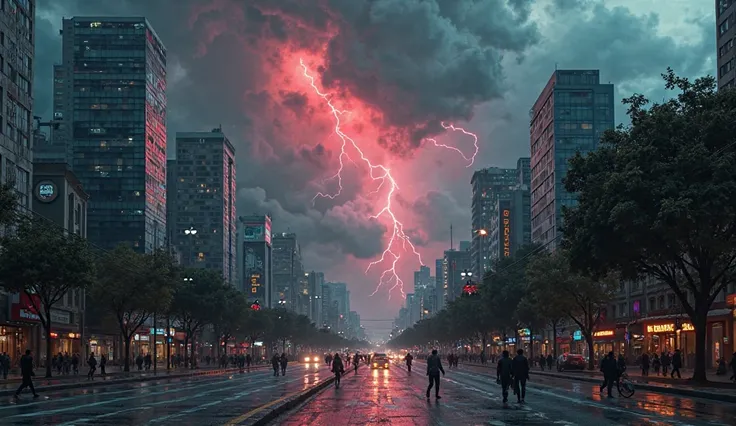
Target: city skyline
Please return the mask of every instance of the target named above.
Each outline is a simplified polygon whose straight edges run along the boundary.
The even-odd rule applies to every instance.
[[[363,219],[369,216],[370,204],[357,198],[348,208],[318,202],[311,208],[312,198],[319,188],[314,183],[325,179],[324,170],[331,170],[332,162],[326,162],[326,152],[335,155],[333,143],[326,138],[299,141],[297,146],[285,144],[283,150],[253,143],[252,133],[234,124],[256,111],[234,103],[232,96],[202,77],[212,75],[212,80],[232,81],[227,75],[219,75],[210,65],[219,63],[216,42],[210,45],[194,42],[182,49],[178,39],[193,41],[166,23],[158,7],[152,7],[147,17],[167,47],[170,108],[168,132],[209,130],[211,123],[223,122],[223,128],[237,146],[236,163],[249,171],[239,174],[238,211],[266,210],[273,213],[275,231],[293,230],[304,243],[304,264],[307,269],[324,270],[328,280],[348,282],[359,303],[355,310],[364,314],[377,304],[380,317],[393,317],[401,299],[396,292],[387,303],[385,290],[368,299],[375,288],[380,268],[366,276],[362,271],[383,249],[386,227]],[[651,38],[650,28],[645,33],[646,13],[659,13],[663,17],[660,32],[652,41],[662,53],[653,61],[639,64],[639,68],[625,70],[618,64],[630,62],[631,54],[621,50],[610,51],[611,60],[596,60],[583,49],[578,55],[562,49],[569,32],[541,17],[537,20],[548,45],[528,42],[519,50],[532,53],[545,48],[550,54],[528,56],[519,65],[504,63],[512,96],[475,106],[475,119],[464,125],[481,136],[481,151],[472,168],[464,169],[462,158],[452,157],[452,153],[427,146],[414,154],[414,163],[401,159],[395,159],[396,169],[402,171],[403,188],[408,188],[400,207],[416,226],[411,233],[428,266],[449,247],[449,223],[455,224],[456,240],[470,239],[470,197],[469,178],[473,171],[488,166],[513,167],[518,157],[528,156],[528,111],[558,61],[561,69],[584,67],[601,69],[602,81],[616,83],[616,119],[623,117],[618,100],[636,90],[650,94],[656,83],[638,82],[640,75],[655,75],[670,63],[687,75],[716,72],[712,23],[706,30],[697,24],[684,23],[666,8],[636,7],[635,2],[613,2],[631,9],[614,11],[613,7],[587,6],[594,18],[581,18],[581,25],[587,28],[597,22],[611,22],[616,19],[629,24],[625,31],[639,37]],[[136,15],[141,9],[108,9],[106,5],[92,6],[84,10],[39,4],[38,45],[48,49],[59,44],[60,16],[123,13]],[[47,118],[51,107],[52,62],[60,60],[60,48],[41,53],[36,68],[37,112]],[[195,82],[211,89],[207,95],[222,100],[207,111],[196,110],[198,91],[190,90]],[[418,262],[406,255],[406,263],[400,266],[400,275],[405,283],[411,283],[412,272],[420,267]],[[439,173],[423,182],[409,183],[408,178],[430,165]],[[469,150],[469,141],[452,132],[437,140]],[[256,167],[246,158],[257,152],[265,164]],[[705,5],[699,15],[713,16],[712,5]],[[285,175],[281,180],[272,179],[269,169]],[[572,11],[558,10],[558,16],[572,15]],[[243,86],[237,86],[229,92],[240,93]],[[281,157],[291,159],[282,167]],[[291,187],[282,185],[285,179],[291,181]],[[680,37],[690,37],[691,42],[682,42]],[[302,181],[304,185],[294,186],[294,181]],[[601,28],[595,35],[610,30]]]

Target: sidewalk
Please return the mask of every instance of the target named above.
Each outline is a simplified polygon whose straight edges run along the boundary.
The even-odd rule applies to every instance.
[[[727,381],[729,376],[716,376],[714,372],[708,376],[710,383],[703,385],[694,383],[688,378],[692,376],[692,370],[682,370],[682,379],[673,379],[668,377],[656,376],[641,377],[641,371],[635,366],[630,366],[627,373],[638,389],[684,396],[703,398],[727,402],[736,403],[736,384]],[[569,371],[561,372],[545,370],[541,371],[537,366],[531,370],[530,375],[539,375],[600,384],[603,379],[602,374],[596,371]],[[466,368],[482,369],[486,370],[495,369],[494,365],[488,364],[484,365],[475,363],[461,363],[460,365]]]
[[[59,376],[48,379],[42,377],[46,370],[40,370],[41,375],[34,376],[34,386],[41,392],[110,385],[133,382],[141,382],[164,379],[208,375],[215,375],[228,373],[239,372],[239,368],[230,368],[220,369],[213,366],[209,368],[190,369],[184,368],[173,369],[169,371],[159,369],[156,374],[151,371],[119,372],[109,373],[104,377],[96,373],[94,380],[87,380],[86,371],[80,371],[80,375]],[[14,394],[21,381],[18,377],[11,379],[9,375],[8,380],[0,380],[0,397]],[[251,367],[251,371],[264,369],[271,366],[260,365]]]

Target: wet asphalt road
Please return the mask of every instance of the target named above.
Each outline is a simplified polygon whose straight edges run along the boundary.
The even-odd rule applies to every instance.
[[[424,396],[427,384],[424,365],[416,363],[410,376],[403,366],[393,365],[389,371],[372,371],[363,366],[357,376],[346,376],[339,390],[329,387],[308,402],[278,420],[277,424],[284,426],[308,425],[313,426],[381,424],[406,426],[453,425],[558,425],[562,426],[657,425],[736,425],[736,405],[701,399],[660,394],[638,390],[631,400],[619,397],[609,399],[599,394],[597,385],[554,378],[532,376],[527,386],[526,405],[519,405],[511,392],[507,408],[503,406],[500,386],[495,383],[495,377],[463,370],[448,370],[441,383],[441,401],[433,397],[428,401]]]
[[[11,397],[1,397],[0,402],[0,425],[114,425],[118,426],[127,425],[223,425],[237,418],[247,424],[249,414],[259,415],[258,409],[273,401],[303,390],[331,376],[325,366],[290,364],[285,377],[273,377],[273,370],[254,370],[250,373],[206,376],[122,384],[70,390],[44,392],[42,388],[37,389],[42,397],[34,400],[26,389],[18,402]]]

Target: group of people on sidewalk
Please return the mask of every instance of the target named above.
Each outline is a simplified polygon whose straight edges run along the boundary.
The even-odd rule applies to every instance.
[[[675,349],[674,354],[668,351],[664,351],[660,354],[655,353],[651,354],[645,353],[641,355],[640,361],[640,365],[642,372],[642,376],[649,376],[650,369],[652,369],[656,375],[660,375],[660,369],[662,375],[667,376],[670,371],[670,377],[673,379],[676,373],[678,378],[681,378],[680,370],[683,363],[681,349]]]
[[[288,364],[288,359],[285,352],[280,355],[280,356],[275,352],[272,358],[271,357],[271,362],[274,373],[273,376],[279,376],[279,371],[281,372],[281,376],[285,376],[286,369]]]

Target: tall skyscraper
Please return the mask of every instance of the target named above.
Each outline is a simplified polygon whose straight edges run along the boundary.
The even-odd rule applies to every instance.
[[[350,310],[349,292],[347,289],[347,284],[338,282],[336,283],[326,283],[330,288],[333,305],[336,304],[337,308],[335,323],[335,331],[338,333],[343,333],[347,332],[348,324],[348,317]]]
[[[437,312],[445,308],[444,299],[444,258],[440,258],[435,260],[435,289],[434,293],[435,299],[434,305]]]
[[[312,271],[308,274],[309,310],[309,318],[319,329],[323,324],[322,299],[322,287],[324,283],[324,273]]]
[[[140,252],[149,251],[164,244],[166,229],[166,49],[148,21],[140,17],[76,17],[63,20],[62,68],[54,71],[64,80],[63,101],[55,104],[54,116],[63,118],[62,134],[68,145],[68,152],[74,171],[89,194],[88,237],[95,245],[110,249],[123,242]]]
[[[471,252],[459,250],[448,250],[444,252],[443,265],[443,299],[445,304],[454,300],[460,296],[466,281],[462,276],[463,272],[467,271],[471,272]]]
[[[517,173],[517,185],[523,185],[530,186],[531,182],[531,168],[530,166],[531,162],[531,158],[527,157],[522,157],[517,160],[517,165],[516,169]]]
[[[279,305],[293,311],[298,312],[299,280],[303,275],[303,268],[300,247],[296,234],[292,233],[276,233],[273,237],[273,279],[274,289]]]
[[[0,122],[0,183],[13,183],[17,192],[20,209],[25,213],[30,212],[31,207],[32,179],[33,169],[31,148],[33,139],[32,122],[33,101],[32,92],[32,83],[34,79],[33,65],[35,48],[34,30],[35,26],[35,0],[3,1],[3,9],[0,13],[0,28],[2,32],[2,72],[4,76],[2,83],[4,90],[0,90],[0,98],[4,120]]]
[[[207,268],[220,271],[227,282],[236,285],[236,270],[237,266],[236,245],[237,218],[235,201],[236,195],[236,173],[234,161],[234,148],[221,129],[217,128],[209,132],[176,132],[175,157],[168,160],[168,201],[167,205],[168,211],[170,243],[177,247],[182,256],[182,265],[189,267]],[[186,233],[191,229],[197,230],[196,234]]]
[[[247,294],[249,301],[253,302],[258,301],[263,307],[276,307],[279,301],[274,296],[273,286],[271,226],[271,216],[253,215],[250,216],[241,216],[239,220],[242,227],[238,234],[243,239],[238,241],[239,248],[237,269],[241,271],[240,276],[242,281],[238,287]]]
[[[717,61],[717,68],[718,87],[721,89],[734,86],[736,75],[736,50],[734,50],[734,39],[736,36],[736,0],[715,0],[716,7]]]
[[[493,214],[487,237],[490,244],[490,261],[493,266],[501,259],[513,256],[520,247],[531,243],[530,200],[530,194],[528,185],[519,185],[513,189],[501,191],[492,210]]]
[[[503,190],[509,189],[516,185],[517,179],[517,170],[494,167],[490,167],[474,172],[471,182],[473,192],[471,208],[472,221],[471,264],[470,268],[474,276],[482,277],[484,272],[490,270],[490,242],[487,238],[493,215],[492,210],[498,197],[498,193]]]
[[[566,191],[562,183],[568,168],[568,160],[577,152],[585,153],[596,149],[601,136],[605,131],[614,128],[613,84],[600,84],[599,70],[556,70],[535,103],[531,113],[530,135],[531,153],[531,204],[532,242],[539,242],[552,251],[560,242],[560,228],[562,224],[562,206],[573,206],[576,202],[576,196]]]

